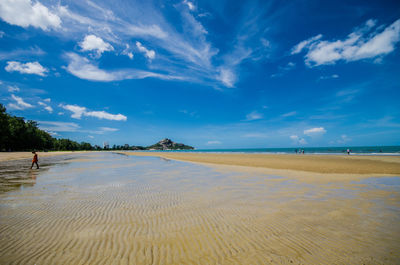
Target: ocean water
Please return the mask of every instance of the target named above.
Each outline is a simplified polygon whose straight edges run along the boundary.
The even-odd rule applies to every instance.
[[[199,149],[193,150],[171,151],[164,151],[167,152],[200,152],[223,153],[258,153],[287,154],[291,154],[304,150],[305,154],[347,154],[347,149],[351,150],[351,154],[356,155],[400,155],[400,146],[344,146],[342,147],[303,147],[295,148],[297,147],[285,148],[254,148],[232,149]]]

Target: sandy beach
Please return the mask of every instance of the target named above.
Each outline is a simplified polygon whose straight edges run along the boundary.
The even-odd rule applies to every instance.
[[[267,174],[263,168],[236,166],[216,166],[145,156],[130,156],[106,152],[87,152],[48,157],[42,157],[42,170],[28,170],[24,160],[10,160],[0,162],[0,184],[8,189],[0,189],[0,264],[398,264],[400,260],[400,177],[365,178],[340,181],[326,182],[312,181],[304,182],[294,178]],[[397,165],[396,158],[366,158],[344,157],[350,161],[376,163],[381,165],[392,164]],[[307,156],[299,159],[315,159]]]

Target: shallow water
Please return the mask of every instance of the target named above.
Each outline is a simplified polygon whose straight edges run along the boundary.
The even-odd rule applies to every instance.
[[[219,171],[206,166],[151,157],[133,157],[110,153],[97,153],[46,158],[40,170],[29,170],[24,161],[0,163],[0,264],[272,264],[398,264],[400,260],[400,211],[398,178],[379,178],[350,183],[311,184],[281,177],[251,173]]]

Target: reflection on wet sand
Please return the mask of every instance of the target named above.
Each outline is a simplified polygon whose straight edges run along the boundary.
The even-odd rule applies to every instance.
[[[205,166],[175,161],[166,161],[155,158],[132,157],[110,154],[81,155],[65,163],[61,161],[31,176],[36,178],[37,184],[28,188],[0,194],[0,264],[208,264],[398,264],[400,259],[400,183],[393,178],[365,180],[361,182],[306,183],[283,177],[269,176],[254,172],[227,171],[221,172]]]

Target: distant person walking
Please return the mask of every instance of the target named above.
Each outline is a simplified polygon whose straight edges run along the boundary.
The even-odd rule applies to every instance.
[[[350,149],[347,149],[348,156],[350,153]]]
[[[33,152],[31,153],[35,155],[34,156],[32,160],[32,164],[30,168],[31,170],[34,165],[35,163],[37,167],[37,169],[39,169],[38,160],[38,156],[34,150]]]

